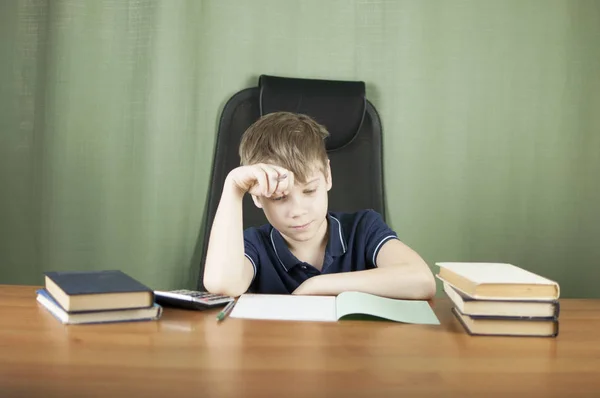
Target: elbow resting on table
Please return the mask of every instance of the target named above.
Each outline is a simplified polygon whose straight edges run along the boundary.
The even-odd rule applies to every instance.
[[[417,291],[418,299],[426,300],[430,300],[435,296],[436,292],[436,285],[435,280],[433,276],[430,272],[424,272],[422,276],[418,279],[417,284],[418,286]]]
[[[248,289],[245,287],[241,284],[236,284],[235,281],[232,284],[231,278],[225,278],[205,275],[203,283],[204,283],[204,286],[209,293],[225,295],[233,297],[237,297],[243,294]]]

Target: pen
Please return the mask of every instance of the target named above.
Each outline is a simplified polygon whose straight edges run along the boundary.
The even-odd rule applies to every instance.
[[[217,321],[222,321],[228,314],[233,307],[235,303],[235,301],[231,301],[217,316]]]

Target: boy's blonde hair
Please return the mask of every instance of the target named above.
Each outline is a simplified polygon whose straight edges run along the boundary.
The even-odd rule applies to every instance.
[[[242,165],[250,165],[260,163],[269,163],[283,167],[293,172],[296,180],[304,184],[316,166],[327,176],[328,159],[324,141],[329,135],[327,129],[306,115],[287,112],[275,112],[264,116],[250,126],[243,134],[239,149],[239,153]]]

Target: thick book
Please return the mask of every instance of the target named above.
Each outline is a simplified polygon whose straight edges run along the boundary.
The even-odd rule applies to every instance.
[[[452,311],[467,332],[471,335],[502,336],[519,336],[542,337],[556,337],[558,334],[559,323],[557,317],[543,318],[519,318],[476,316],[471,316],[463,314],[456,308],[452,308]]]
[[[461,292],[451,287],[447,282],[443,282],[443,290],[458,310],[465,315],[478,316],[520,317],[558,317],[560,309],[559,301],[536,301],[530,300],[526,301],[494,300],[476,300]]]
[[[41,304],[56,318],[64,324],[87,324],[102,323],[123,322],[156,320],[160,318],[162,314],[162,307],[157,304],[147,308],[128,309],[122,310],[96,311],[70,313],[65,311],[52,297],[44,288],[37,290],[37,301]]]
[[[476,299],[521,301],[526,300],[544,300],[551,301],[559,299],[560,291],[558,283],[514,265],[505,263],[496,263],[442,262],[437,264],[440,268],[437,278],[445,282],[470,297]]]
[[[344,319],[361,320],[388,320],[398,322],[420,324],[440,324],[438,319],[427,301],[390,299],[370,294],[358,292],[344,292],[336,296],[306,296],[284,295],[254,294],[244,294],[239,298],[229,317],[236,318],[271,320],[314,321],[333,322]]]
[[[59,305],[68,312],[120,309],[152,307],[154,300],[154,294],[153,290],[121,271],[117,270],[109,270],[105,271],[83,271],[45,272],[45,288]]]

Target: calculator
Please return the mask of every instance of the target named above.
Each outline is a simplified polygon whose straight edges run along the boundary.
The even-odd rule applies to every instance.
[[[234,298],[229,296],[209,293],[210,292],[181,289],[182,290],[162,291],[158,290],[154,292],[156,303],[162,306],[173,307],[195,310],[203,310],[221,307],[234,300]]]

